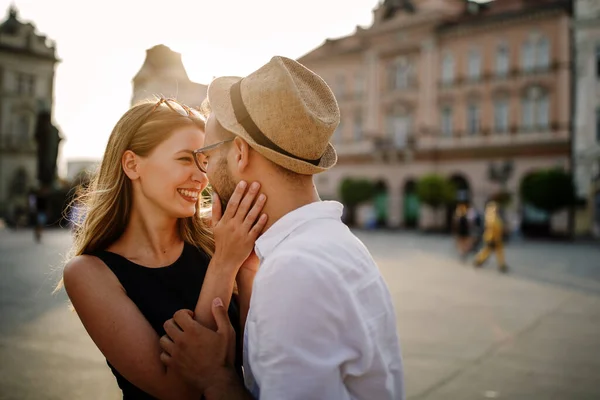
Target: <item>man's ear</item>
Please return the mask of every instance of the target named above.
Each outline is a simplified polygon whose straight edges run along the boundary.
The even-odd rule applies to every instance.
[[[239,172],[243,172],[249,167],[250,147],[246,141],[239,137],[236,137],[233,142],[233,144],[235,151],[235,160],[236,166]]]
[[[130,150],[128,150],[123,154],[121,162],[124,173],[128,176],[130,180],[135,180],[139,178],[139,157],[135,153]]]

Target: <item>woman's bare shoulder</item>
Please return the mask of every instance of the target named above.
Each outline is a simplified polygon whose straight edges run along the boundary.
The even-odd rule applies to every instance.
[[[79,255],[68,261],[63,270],[63,276],[65,287],[68,290],[69,283],[76,284],[82,281],[88,281],[92,278],[96,284],[104,284],[121,286],[117,278],[101,259],[95,256],[89,255]]]

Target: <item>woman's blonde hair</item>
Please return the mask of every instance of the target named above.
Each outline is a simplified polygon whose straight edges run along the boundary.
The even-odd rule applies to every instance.
[[[188,126],[195,126],[204,131],[205,123],[199,114],[191,113],[185,116],[176,111],[162,99],[157,102],[142,103],[132,107],[118,121],[111,134],[100,166],[86,189],[82,189],[71,204],[76,204],[82,209],[85,216],[83,222],[79,224],[75,220],[74,241],[68,259],[84,254],[90,254],[96,251],[105,249],[117,240],[123,233],[127,225],[133,202],[133,194],[131,182],[122,169],[122,157],[127,149],[142,157],[147,156],[176,129]],[[179,234],[184,241],[195,246],[211,256],[214,252],[214,237],[205,217],[207,199],[203,198],[194,216],[180,219],[178,223]],[[172,100],[167,101],[178,109],[189,110]],[[63,285],[61,280],[56,289]]]

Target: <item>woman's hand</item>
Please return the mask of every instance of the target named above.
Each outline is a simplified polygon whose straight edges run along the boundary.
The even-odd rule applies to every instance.
[[[237,186],[228,203],[226,210],[222,214],[221,203],[218,194],[214,193],[212,216],[212,223],[215,239],[215,252],[213,259],[220,264],[237,271],[240,267],[249,257],[253,250],[255,241],[263,230],[267,221],[267,215],[261,213],[266,201],[266,197],[263,193],[257,197],[260,187],[259,182],[254,182],[246,192],[247,182],[241,181]]]

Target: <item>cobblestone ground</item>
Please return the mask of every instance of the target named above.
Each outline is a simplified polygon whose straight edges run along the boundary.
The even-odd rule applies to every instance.
[[[450,238],[406,233],[356,232],[376,258],[394,298],[405,362],[407,394],[410,399],[452,399],[463,400],[489,398],[520,399],[600,399],[600,360],[600,247],[592,245],[519,241],[509,244],[506,257],[513,270],[507,277],[494,270],[494,259],[484,270],[475,270],[457,259]],[[51,294],[70,243],[68,231],[48,231],[41,244],[34,244],[31,231],[0,231],[0,399],[118,399],[120,394],[104,360],[73,313],[69,311],[64,293]]]

